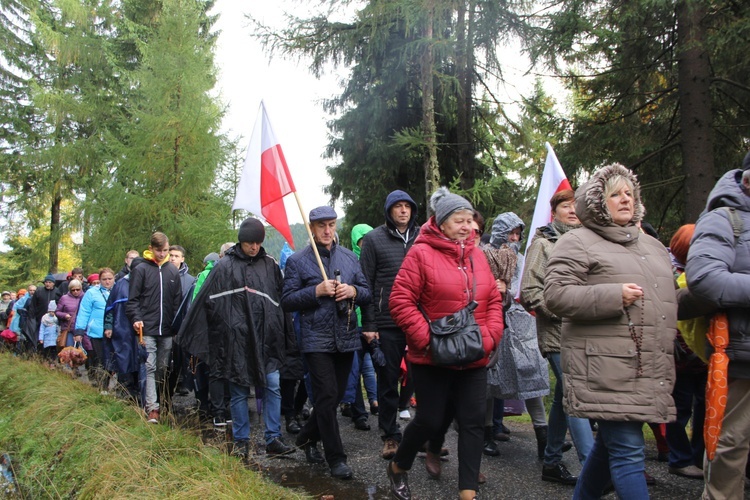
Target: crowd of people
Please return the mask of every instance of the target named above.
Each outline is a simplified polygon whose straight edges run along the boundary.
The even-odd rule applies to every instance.
[[[671,474],[705,481],[704,498],[743,499],[750,440],[750,312],[750,153],[741,168],[725,173],[710,195],[703,217],[677,230],[667,249],[647,222],[636,175],[617,163],[599,169],[579,189],[557,191],[550,201],[550,223],[536,229],[525,257],[520,251],[526,225],[514,212],[501,213],[488,224],[466,199],[441,187],[430,199],[431,216],[420,227],[416,203],[404,190],[391,191],[384,203],[383,225],[353,224],[350,250],[339,244],[336,211],[325,205],[308,213],[313,243],[276,259],[265,252],[265,224],[251,216],[240,224],[237,240],[206,256],[197,279],[188,273],[183,246],[170,245],[166,234],[155,232],[142,256],[131,249],[120,272],[105,267],[85,278],[78,267],[61,283],[46,275],[42,286],[1,293],[0,320],[8,327],[2,338],[18,337],[17,353],[38,351],[52,367],[61,349],[80,346],[88,352],[87,369],[92,383],[104,392],[114,374],[123,390],[138,401],[148,422],[157,423],[173,391],[193,390],[200,414],[219,431],[231,425],[234,455],[246,459],[251,453],[248,399],[253,391],[262,408],[266,454],[274,457],[302,451],[308,463],[326,463],[335,479],[353,478],[342,441],[337,412],[351,418],[356,430],[370,431],[368,412],[377,417],[390,492],[399,500],[411,499],[408,476],[418,453],[424,451],[426,474],[439,480],[446,432],[453,426],[458,433],[458,498],[473,499],[486,478],[480,471],[481,459],[500,455],[497,442],[510,439],[502,420],[512,403],[526,405],[534,428],[542,480],[570,486],[575,499],[598,498],[612,490],[622,499],[648,498],[643,425],[649,423]],[[717,401],[706,400],[707,361],[713,350],[706,342],[707,319],[720,309],[729,317],[728,398],[715,452],[709,460],[703,438],[704,414],[717,411]],[[440,326],[453,325],[456,357],[446,361]],[[573,447],[583,468],[577,477],[562,463],[563,453]],[[551,392],[549,412],[545,412],[544,396]],[[285,442],[282,420],[294,444]]]

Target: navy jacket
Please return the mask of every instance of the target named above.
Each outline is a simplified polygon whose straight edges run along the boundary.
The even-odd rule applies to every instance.
[[[354,311],[344,316],[338,316],[335,300],[329,297],[316,297],[315,288],[323,279],[312,247],[308,246],[289,257],[286,264],[282,301],[283,308],[288,312],[300,311],[301,344],[300,349],[302,353],[321,352],[351,352],[361,349],[361,344],[357,327],[357,316]],[[371,298],[370,292],[356,256],[353,252],[334,243],[331,248],[329,256],[320,255],[327,275],[332,280],[336,269],[340,270],[342,282],[356,287],[357,291],[355,303],[360,306],[369,303]]]

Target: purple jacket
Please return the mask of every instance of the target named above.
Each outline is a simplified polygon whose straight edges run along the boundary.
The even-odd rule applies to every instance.
[[[71,330],[74,325],[80,302],[83,295],[82,293],[77,297],[68,292],[59,299],[57,304],[56,315],[59,321],[59,326],[61,331]],[[65,319],[68,314],[70,315],[70,319]]]

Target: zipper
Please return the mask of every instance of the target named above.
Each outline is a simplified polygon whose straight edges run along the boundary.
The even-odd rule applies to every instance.
[[[163,335],[162,329],[163,323],[163,282],[162,265],[158,265],[159,273],[159,290],[160,296],[159,319],[159,336]]]
[[[465,249],[464,242],[462,241],[459,243],[460,247],[460,253],[458,269],[462,272],[465,280],[465,290],[467,294],[468,299],[467,304],[471,303],[473,299],[469,285],[469,277],[465,267],[463,264],[464,260],[464,253]]]

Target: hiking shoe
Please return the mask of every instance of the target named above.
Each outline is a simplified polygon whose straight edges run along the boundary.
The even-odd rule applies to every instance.
[[[308,463],[317,464],[323,463],[325,460],[322,454],[317,447],[316,443],[308,442],[303,448],[305,453],[306,459]]]
[[[502,432],[499,432],[495,433],[493,437],[495,441],[504,442],[506,442],[510,440],[510,436],[501,431]]]
[[[286,444],[281,437],[277,437],[279,438],[274,438],[271,442],[267,444],[265,450],[267,456],[272,457],[290,454],[295,452],[295,448],[292,447]]]
[[[411,415],[408,409],[403,409],[405,410],[400,410],[398,414],[400,420],[409,420],[411,417]]]
[[[384,445],[381,453],[381,457],[388,460],[392,459],[395,455],[399,444],[396,440],[391,438],[384,439]]]
[[[218,430],[223,430],[227,427],[227,423],[224,417],[220,415],[213,417],[213,426]]]
[[[340,462],[331,466],[331,476],[338,479],[347,480],[353,478],[353,472],[351,468],[344,462]]]
[[[545,481],[556,482],[567,485],[575,485],[578,479],[577,476],[573,476],[562,462],[558,462],[557,464],[548,466],[544,465],[542,469],[542,480]]]
[[[159,420],[159,414],[160,416],[159,410],[151,410],[148,414],[148,423],[157,424],[158,424]]]

